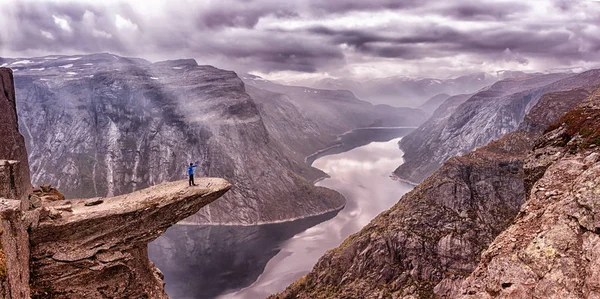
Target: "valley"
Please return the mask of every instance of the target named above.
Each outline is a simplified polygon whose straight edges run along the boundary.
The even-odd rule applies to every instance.
[[[149,255],[165,275],[167,293],[173,298],[217,298],[225,299],[232,298],[264,298],[273,293],[280,292],[290,283],[307,273],[324,252],[337,246],[348,236],[358,231],[374,217],[394,204],[398,197],[412,189],[411,185],[393,180],[390,176],[395,164],[403,162],[397,148],[398,137],[388,137],[386,142],[377,133],[367,137],[359,131],[351,135],[350,140],[360,140],[362,145],[356,146],[341,153],[332,153],[317,158],[312,165],[328,174],[328,178],[319,181],[317,185],[335,190],[345,196],[347,203],[341,211],[326,215],[289,222],[251,226],[213,226],[179,225],[170,228],[163,237],[150,244]],[[381,129],[381,134],[389,134],[386,129]]]

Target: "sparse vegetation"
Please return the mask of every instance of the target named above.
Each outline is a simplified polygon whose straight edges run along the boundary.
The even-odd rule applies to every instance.
[[[588,148],[593,145],[596,146],[600,146],[600,109],[586,109],[581,107],[571,111],[565,115],[557,122],[553,124],[546,129],[545,133],[564,127],[565,131],[560,137],[556,145],[561,146],[565,146],[576,137],[580,137],[579,141],[570,143],[574,146],[581,148]]]

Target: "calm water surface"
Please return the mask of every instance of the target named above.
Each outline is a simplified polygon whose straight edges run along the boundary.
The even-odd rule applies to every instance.
[[[313,165],[331,176],[316,184],[333,189],[343,194],[347,200],[346,206],[341,212],[287,223],[252,226],[174,226],[162,237],[149,245],[149,256],[165,274],[167,292],[173,299],[196,298],[243,299],[263,298],[283,290],[288,285],[308,272],[326,251],[336,247],[350,235],[358,231],[380,213],[395,204],[401,196],[412,189],[411,185],[391,179],[390,175],[396,167],[403,163],[397,144],[399,138],[386,142],[375,142],[338,154],[321,157],[314,161]]]
[[[312,165],[329,174],[330,178],[320,181],[318,185],[333,189],[343,194],[347,200],[347,205],[335,218],[312,227],[298,234],[283,244],[279,253],[269,261],[263,273],[255,283],[240,291],[224,295],[219,298],[264,298],[271,294],[279,292],[291,283],[310,271],[319,258],[328,250],[336,247],[340,244],[350,235],[357,232],[381,212],[388,209],[399,200],[401,196],[412,189],[411,185],[390,179],[390,175],[396,167],[403,163],[397,144],[400,139],[395,139],[388,142],[376,142],[342,153],[319,158]]]

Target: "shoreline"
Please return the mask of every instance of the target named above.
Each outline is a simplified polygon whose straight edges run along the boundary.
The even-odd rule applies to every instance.
[[[324,216],[328,214],[338,213],[345,208],[346,204],[345,202],[343,205],[326,211],[318,213],[314,213],[304,216],[287,219],[278,220],[270,221],[262,221],[249,224],[228,222],[229,223],[194,223],[182,221],[173,225],[198,226],[217,226],[240,227],[248,227],[265,225],[286,223],[293,222],[310,218]]]
[[[182,221],[174,225],[199,226],[216,226],[239,227],[248,227],[275,224],[287,223],[317,217],[324,216],[328,214],[338,213],[345,208],[347,201],[344,195],[335,190],[327,188],[339,194],[344,198],[344,204],[337,207],[320,212],[286,219],[267,221],[262,221],[251,223],[241,223],[233,222],[215,223],[211,222],[205,223],[197,223]],[[336,153],[324,154],[326,152],[336,148],[340,148],[344,146],[343,139],[344,136],[348,136],[356,132],[372,130],[389,130],[412,129],[416,129],[417,127],[404,127],[366,127],[353,129],[337,135],[336,144],[317,151],[305,158],[305,163],[307,163],[309,167],[313,167],[312,164],[316,159]],[[392,171],[391,179],[403,182],[416,187],[419,184],[396,176]],[[313,181],[313,186],[325,179],[330,178],[329,174],[325,173],[325,176],[319,177]],[[347,151],[362,145],[358,145],[356,146],[351,146]],[[398,138],[403,136],[395,136],[390,139]],[[368,142],[381,142],[375,140]],[[406,133],[401,134],[405,137]]]
[[[389,176],[394,180],[399,181],[413,186],[415,187],[419,185],[421,183],[417,183],[406,179],[404,179],[400,177],[394,173],[392,172],[393,173]]]

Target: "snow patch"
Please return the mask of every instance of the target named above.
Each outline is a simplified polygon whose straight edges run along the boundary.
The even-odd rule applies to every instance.
[[[8,65],[9,64],[5,63],[1,65],[0,66],[0,67],[4,67]]]
[[[60,66],[59,67],[67,69],[73,67],[73,64],[69,64]]]
[[[86,63],[82,65],[86,66],[91,66],[95,64],[92,63]]]
[[[157,80],[160,78],[154,77],[150,77],[150,79]]]
[[[92,75],[84,76],[87,78],[93,78],[94,77],[93,73]]]
[[[68,58],[65,60],[71,61],[75,61],[80,59],[83,57],[74,57],[72,58]]]
[[[171,67],[174,69],[179,70],[183,69],[183,67]]]
[[[59,58],[57,57],[46,57],[43,59],[48,60],[55,60]]]
[[[28,70],[35,71],[42,71],[46,69],[44,68],[32,68]]]
[[[76,75],[79,73],[75,72],[67,72],[67,75]]]
[[[30,60],[21,60],[19,61],[14,62],[10,65],[26,64],[29,64],[34,62]]]

